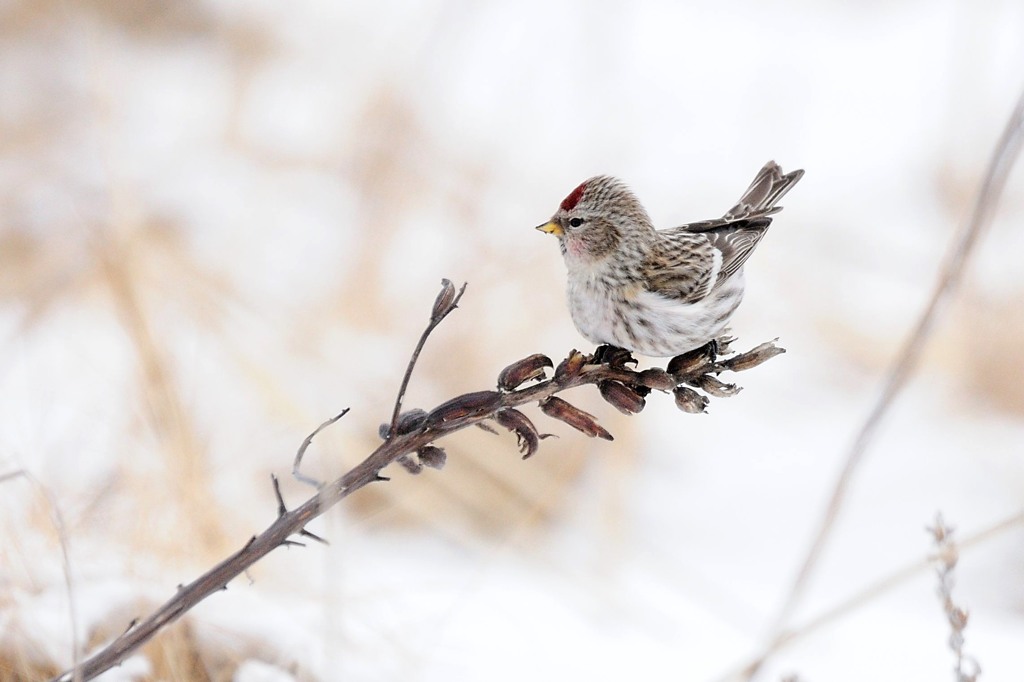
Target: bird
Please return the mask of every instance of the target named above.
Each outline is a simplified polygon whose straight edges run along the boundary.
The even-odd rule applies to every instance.
[[[803,169],[784,174],[779,165],[770,160],[758,173],[737,204],[719,218],[656,231],[645,208],[625,183],[608,175],[595,176],[581,183],[564,198],[552,218],[535,229],[557,237],[567,270],[567,298],[571,317],[580,334],[593,343],[620,348],[654,358],[680,355],[713,342],[723,334],[744,293],[743,266],[765,234],[775,214],[782,209],[777,203],[804,175]]]

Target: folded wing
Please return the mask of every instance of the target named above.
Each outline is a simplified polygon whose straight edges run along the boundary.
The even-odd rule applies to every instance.
[[[652,291],[684,303],[691,303],[701,300],[740,269],[766,232],[772,220],[770,216],[781,210],[777,203],[799,180],[805,171],[798,170],[785,175],[775,162],[769,162],[759,172],[738,203],[719,219],[697,222],[657,232],[658,238],[644,264],[644,273]]]

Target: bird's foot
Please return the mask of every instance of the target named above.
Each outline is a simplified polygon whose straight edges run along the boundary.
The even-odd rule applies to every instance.
[[[592,357],[595,364],[605,364],[611,367],[622,368],[628,363],[638,364],[638,361],[632,356],[631,352],[626,349],[607,344],[602,344],[596,348]]]
[[[723,335],[709,342],[710,349],[712,353],[712,358],[715,359],[721,355],[725,355],[729,353],[731,344],[737,339],[729,334],[723,334]]]

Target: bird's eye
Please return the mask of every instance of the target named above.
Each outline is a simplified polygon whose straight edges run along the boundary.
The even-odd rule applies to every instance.
[[[584,220],[578,217],[575,217],[569,220],[569,225],[572,227],[578,227],[583,224]]]

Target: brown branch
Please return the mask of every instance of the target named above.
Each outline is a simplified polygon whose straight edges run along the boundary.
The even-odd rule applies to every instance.
[[[774,621],[765,654],[772,651],[778,639],[783,636],[786,624],[801,601],[843,505],[853,478],[882,420],[909,379],[937,320],[960,283],[965,267],[977,242],[992,221],[1010,172],[1024,145],[1024,93],[1022,93],[995,147],[969,218],[957,233],[929,300],[887,374],[883,389],[850,446],[842,469],[835,483],[823,517],[798,573],[781,608]],[[764,657],[742,675],[749,680],[755,675]]]
[[[444,279],[428,325],[409,362],[390,423],[381,425],[382,443],[360,464],[333,482],[320,485],[317,494],[292,511],[287,510],[275,478],[274,489],[278,504],[278,517],[265,531],[253,537],[239,550],[184,587],[149,616],[134,623],[125,632],[76,667],[57,677],[54,681],[88,680],[118,664],[152,637],[210,595],[225,588],[229,582],[276,548],[299,543],[289,538],[297,534],[323,541],[305,530],[306,525],[352,493],[373,482],[387,480],[379,473],[387,466],[398,461],[411,471],[444,466],[445,454],[432,443],[459,430],[491,420],[517,435],[525,459],[535,452],[542,437],[532,423],[517,407],[538,402],[544,414],[563,421],[591,436],[611,437],[593,417],[554,395],[589,383],[600,387],[603,398],[626,413],[640,412],[652,390],[674,393],[679,408],[687,412],[702,412],[708,398],[689,387],[696,387],[715,396],[733,395],[738,389],[714,378],[722,372],[747,370],[785,351],[770,342],[743,353],[720,358],[718,352],[726,353],[727,342],[721,341],[673,359],[666,369],[631,370],[625,366],[636,361],[627,352],[602,346],[593,356],[573,350],[548,379],[544,370],[554,364],[543,355],[533,355],[502,370],[497,390],[476,391],[456,397],[428,412],[421,410],[400,411],[402,398],[416,361],[430,332],[455,308],[465,286],[456,293],[451,283]],[[295,470],[314,436],[340,419],[344,412],[320,425],[301,444],[295,460]]]

